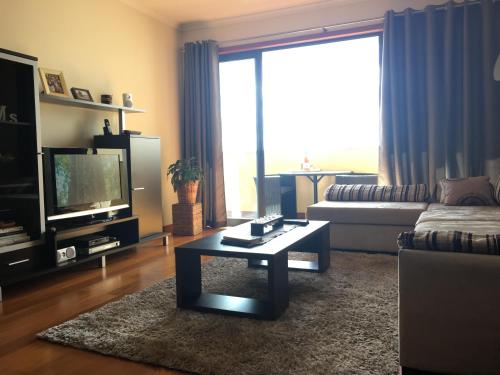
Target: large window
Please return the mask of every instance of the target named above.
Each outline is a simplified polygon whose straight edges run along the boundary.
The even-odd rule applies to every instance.
[[[379,35],[353,39],[241,54],[222,57],[220,66],[222,107],[223,142],[227,204],[230,216],[257,212],[256,186],[253,181],[256,175],[256,149],[264,153],[265,173],[270,174],[300,169],[300,165],[306,155],[315,168],[334,170],[351,170],[359,172],[378,172],[379,96]],[[299,188],[297,204],[300,212],[311,202],[308,186],[305,181]]]
[[[256,188],[253,182],[253,176],[256,176],[256,88],[254,59],[242,59],[227,62],[220,65],[221,108],[223,153],[224,153],[224,173],[226,204],[229,218],[235,218],[249,216],[255,216],[257,211],[257,201]]]

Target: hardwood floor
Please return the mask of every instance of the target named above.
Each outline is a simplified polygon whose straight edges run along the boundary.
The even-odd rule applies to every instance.
[[[36,333],[75,317],[80,314],[97,308],[123,296],[143,289],[175,274],[174,246],[214,232],[207,231],[197,237],[169,237],[168,249],[162,246],[160,239],[140,246],[137,250],[132,250],[107,257],[107,267],[103,269],[97,268],[97,263],[85,265],[81,267],[3,288],[4,301],[0,303],[0,374],[121,374],[182,374],[179,372],[165,369],[53,344],[36,339]]]

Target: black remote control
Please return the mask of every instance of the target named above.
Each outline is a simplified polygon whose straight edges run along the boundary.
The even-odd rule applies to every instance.
[[[283,220],[285,224],[295,225],[302,226],[306,226],[309,224],[309,220],[307,219],[285,219]]]

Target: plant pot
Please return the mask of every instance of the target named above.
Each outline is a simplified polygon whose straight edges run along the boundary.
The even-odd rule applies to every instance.
[[[196,202],[197,194],[199,183],[199,181],[190,181],[185,185],[178,188],[177,191],[178,199],[179,203],[184,204],[195,204]]]

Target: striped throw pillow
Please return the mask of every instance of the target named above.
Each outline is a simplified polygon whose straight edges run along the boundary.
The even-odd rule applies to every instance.
[[[398,245],[399,249],[406,249],[425,250],[469,253],[495,255],[500,255],[500,234],[479,234],[457,231],[428,231],[418,232],[413,231],[401,233],[398,238]]]
[[[392,186],[364,185],[366,184],[351,185],[333,184],[325,190],[325,200],[332,201],[371,201],[394,202],[424,202],[428,201],[429,195],[428,187],[424,184]]]

